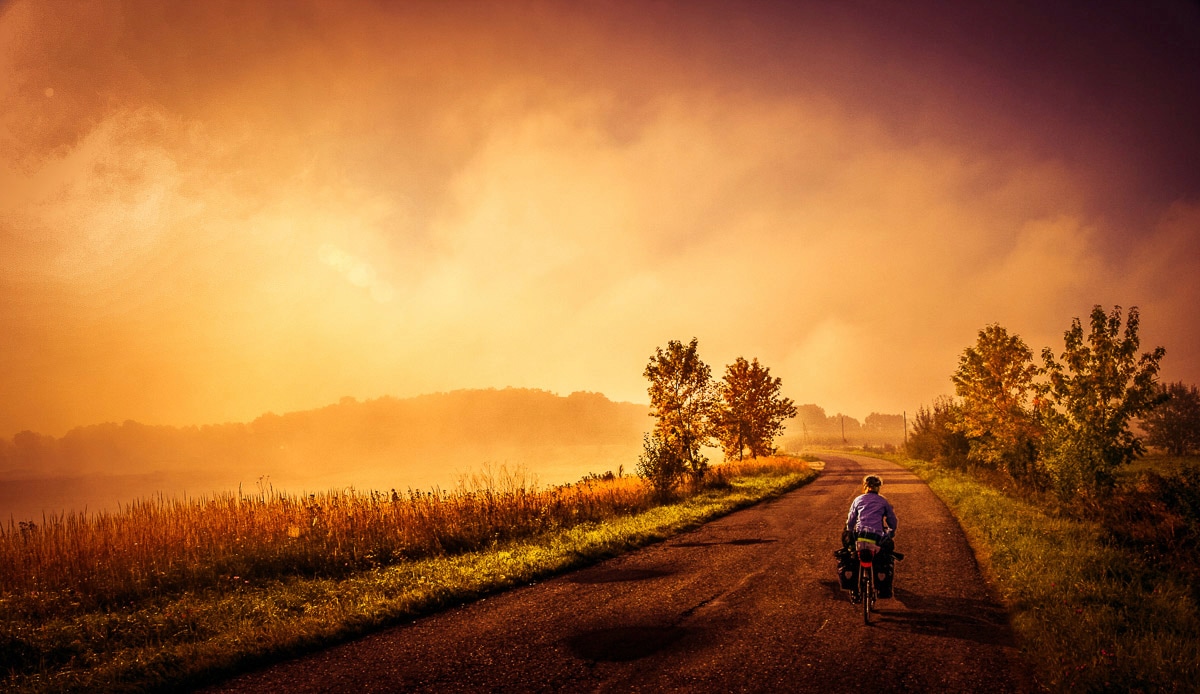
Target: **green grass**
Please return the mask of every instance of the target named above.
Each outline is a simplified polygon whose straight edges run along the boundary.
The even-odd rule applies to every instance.
[[[1185,456],[1149,455],[1138,459],[1122,470],[1122,475],[1131,476],[1141,472],[1154,472],[1164,475],[1178,475],[1187,469],[1200,469],[1200,456]]]
[[[126,691],[167,690],[214,681],[256,665],[319,648],[458,603],[595,562],[689,529],[706,521],[802,485],[816,476],[811,470],[793,465],[790,471],[764,469],[732,480],[728,487],[706,490],[683,500],[632,515],[611,518],[502,543],[485,550],[406,561],[354,573],[337,579],[291,576],[272,579],[231,577],[229,586],[179,594],[10,626],[0,646],[1,657],[27,661],[32,653],[42,657],[45,667],[0,681],[6,691]]]
[[[1052,505],[1035,503],[1010,496],[962,472],[949,471],[927,463],[888,456],[916,472],[948,506],[960,522],[998,594],[1010,611],[1012,624],[1038,684],[1053,692],[1195,691],[1200,680],[1200,614],[1186,576],[1144,560],[1135,551],[1117,544],[1100,525],[1056,513]]]

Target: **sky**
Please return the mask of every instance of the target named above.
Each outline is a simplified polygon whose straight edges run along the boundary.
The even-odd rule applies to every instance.
[[[718,376],[737,356],[760,359],[795,401],[862,418],[871,412],[910,412],[953,389],[948,376],[982,327],[998,322],[1040,352],[1096,304],[1140,308],[1143,348],[1166,347],[1161,378],[1200,384],[1200,5],[1189,2],[1040,3],[830,2],[144,2],[0,0],[0,436],[26,429],[57,435],[76,425],[125,420],[178,425],[239,421],[356,398],[510,386],[603,393],[616,400],[647,402],[643,369],[657,346],[698,337],[701,356]]]

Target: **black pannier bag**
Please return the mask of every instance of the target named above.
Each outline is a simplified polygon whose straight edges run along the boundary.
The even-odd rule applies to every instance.
[[[895,558],[891,552],[884,551],[876,554],[873,564],[875,573],[875,583],[877,596],[882,599],[889,599],[893,597],[893,584],[895,576]]]
[[[840,585],[843,590],[855,590],[857,584],[858,576],[859,562],[855,552],[847,548],[843,548],[833,552],[837,562],[837,571]]]
[[[893,597],[893,591],[896,562],[904,559],[904,554],[895,551],[894,538],[886,538],[880,544],[881,551],[876,555],[875,561],[876,573],[875,579],[878,597],[887,599]]]

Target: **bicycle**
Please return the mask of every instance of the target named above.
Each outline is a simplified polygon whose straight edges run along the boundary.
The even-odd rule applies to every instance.
[[[874,606],[877,597],[875,587],[873,562],[875,553],[868,550],[859,550],[858,554],[859,562],[859,571],[858,594],[862,607],[864,624],[869,625],[871,611]]]

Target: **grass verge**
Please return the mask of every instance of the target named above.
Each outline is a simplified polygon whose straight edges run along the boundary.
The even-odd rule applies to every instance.
[[[904,465],[920,476],[954,513],[967,534],[985,571],[1008,607],[1014,629],[1039,685],[1050,691],[1091,692],[1157,692],[1194,691],[1200,676],[1200,614],[1189,583],[1195,579],[1143,560],[1136,552],[1117,543],[1102,526],[1057,514],[1053,508],[1008,495],[966,474],[898,456],[882,456]]]
[[[817,475],[800,462],[781,466],[764,465],[729,480],[729,484],[635,514],[586,523],[497,544],[485,550],[408,560],[335,578],[292,576],[270,579],[237,580],[236,585],[182,593],[53,618],[40,623],[9,624],[0,650],[32,649],[48,666],[0,680],[5,691],[165,691],[208,683],[261,664],[319,648],[455,604],[595,562],[656,541],[805,484]],[[26,661],[32,653],[11,654]]]

